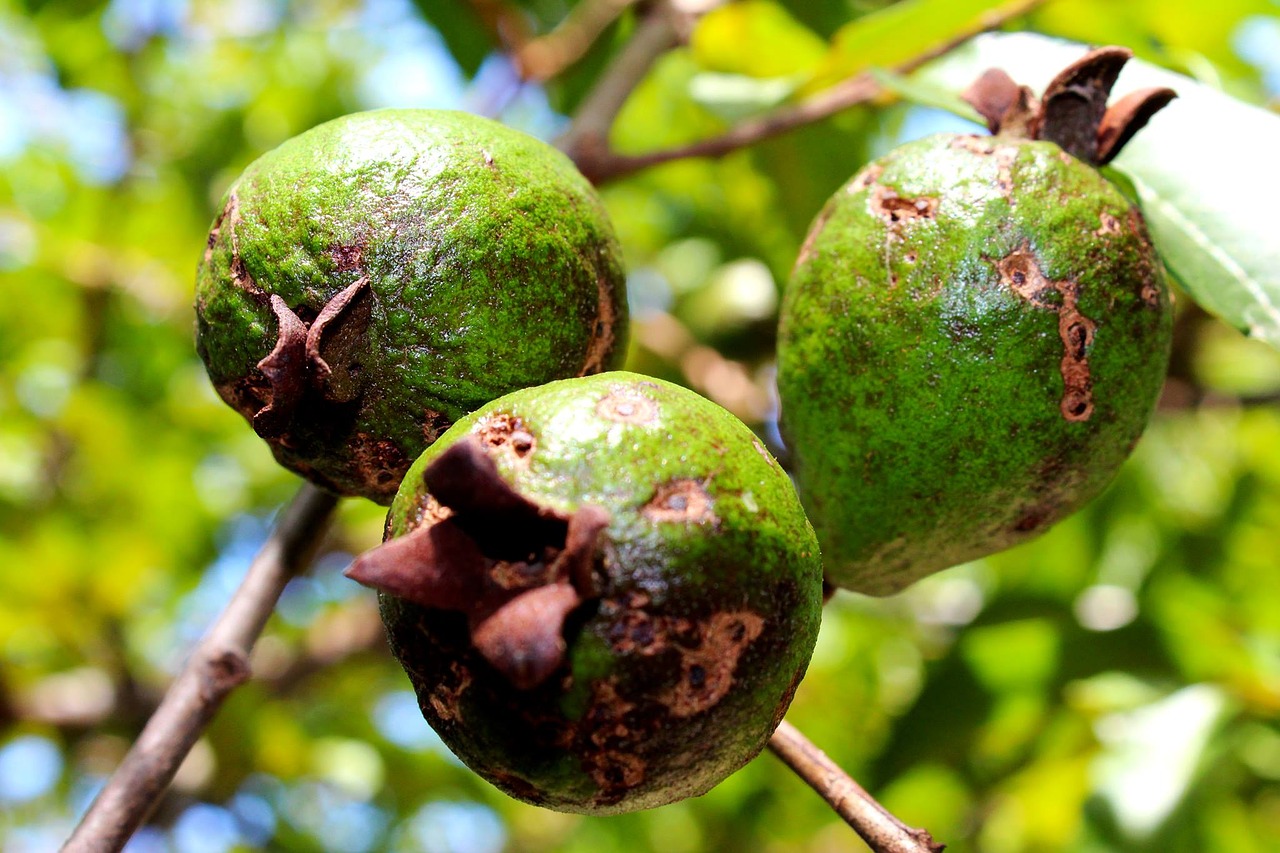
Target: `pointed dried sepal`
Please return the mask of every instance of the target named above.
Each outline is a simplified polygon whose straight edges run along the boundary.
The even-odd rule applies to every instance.
[[[584,505],[570,517],[563,551],[559,554],[552,568],[553,576],[558,579],[567,577],[583,597],[596,594],[594,574],[595,554],[600,534],[610,525],[611,517],[607,510],[593,505]]]
[[[1028,87],[1018,85],[1004,70],[993,68],[983,73],[960,97],[974,107],[985,120],[988,128],[993,134],[1008,133],[1027,138],[1034,138],[1039,120],[1039,103]]]
[[[1136,133],[1160,110],[1169,104],[1177,95],[1173,89],[1161,87],[1154,87],[1134,91],[1118,100],[1107,109],[1098,128],[1097,165],[1104,165],[1110,162]]]
[[[1041,100],[1041,121],[1038,138],[1054,142],[1071,154],[1090,163],[1096,162],[1098,145],[1098,129],[1106,110],[1106,103],[1123,66],[1132,56],[1132,51],[1122,47],[1110,46],[1093,50],[1058,74],[1046,88]]]
[[[270,297],[270,305],[277,319],[277,341],[272,351],[256,364],[270,384],[271,400],[253,415],[252,425],[256,433],[263,438],[277,437],[284,432],[305,389],[307,328],[303,322],[277,294]]]
[[[439,503],[452,509],[456,523],[475,539],[485,556],[500,560],[520,560],[537,553],[541,546],[560,547],[565,540],[568,519],[562,513],[538,505],[520,495],[501,477],[495,464],[476,437],[470,436],[452,445],[425,469],[424,478],[427,488]]]
[[[322,391],[327,399],[337,402],[348,402],[359,397],[362,385],[356,362],[372,314],[372,301],[367,277],[363,277],[328,300],[312,324],[306,335],[306,355],[313,385]]]
[[[545,681],[562,663],[566,649],[563,628],[566,617],[583,600],[569,582],[557,582],[524,591],[472,626],[472,643],[487,661],[506,676],[519,689],[530,689]]]
[[[357,582],[426,607],[468,612],[476,607],[485,590],[485,561],[474,541],[448,518],[434,524],[425,524],[402,536],[393,538],[361,555],[346,569],[345,574]]]

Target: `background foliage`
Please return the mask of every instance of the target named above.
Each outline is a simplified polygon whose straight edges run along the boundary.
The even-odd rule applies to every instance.
[[[557,135],[644,10],[627,8],[572,67],[546,83],[524,82],[497,44],[549,33],[580,5],[564,0],[111,0],[0,1],[0,842],[5,851],[53,850],[137,732],[191,644],[221,607],[296,481],[210,389],[192,349],[191,279],[218,197],[255,156],[316,123],[350,111],[388,105],[453,107],[492,115],[546,139]],[[1112,489],[1086,510],[1031,545],[941,574],[889,600],[840,593],[828,608],[818,651],[789,718],[899,814],[960,851],[1269,851],[1280,847],[1280,354],[1218,323],[1183,297],[1170,382],[1152,429]],[[370,593],[340,576],[351,555],[379,540],[382,510],[349,500],[314,572],[293,582],[255,655],[256,681],[236,692],[183,768],[173,791],[130,850],[196,853],[260,849],[291,851],[818,851],[858,849],[856,837],[806,788],[766,754],[702,799],[612,819],[560,815],[512,802],[459,766],[420,719],[406,681],[385,649]],[[629,367],[690,385],[726,406],[777,443],[769,384],[777,299],[808,223],[826,197],[868,158],[907,138],[960,125],[950,115],[885,98],[719,160],[677,160],[603,188],[627,254],[635,324]],[[1000,2],[747,1],[719,8],[652,68],[623,110],[611,139],[621,152],[643,152],[698,139],[873,65],[894,65],[951,36]],[[1254,104],[1274,106],[1280,87],[1280,7],[1269,0],[1054,0],[1006,25],[1094,43],[1127,44],[1142,57]]]

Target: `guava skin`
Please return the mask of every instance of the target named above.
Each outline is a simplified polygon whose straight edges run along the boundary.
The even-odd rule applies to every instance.
[[[280,429],[260,431],[282,464],[331,490],[389,503],[408,464],[456,419],[502,393],[552,380],[617,367],[625,351],[626,305],[620,250],[597,194],[566,157],[538,140],[489,120],[463,113],[426,110],[381,110],[345,116],[307,131],[254,161],[227,191],[196,277],[197,346],[220,396],[251,421],[267,406],[281,407],[260,363],[284,335],[271,297],[278,296],[305,329],[334,297],[358,282],[368,290],[336,334],[337,378],[325,385],[310,374]]]
[[[782,303],[777,370],[782,432],[792,453],[798,488],[822,544],[827,579],[837,586],[875,595],[895,593],[927,574],[1010,547],[1043,532],[1103,490],[1142,434],[1162,386],[1171,346],[1172,302],[1141,215],[1097,170],[1048,142],[943,134],[906,144],[863,169],[833,196],[812,225]]]
[[[597,589],[570,614],[563,633],[567,648],[558,670],[532,689],[519,689],[478,654],[469,639],[464,615],[416,605],[381,593],[381,608],[391,645],[415,687],[424,716],[450,748],[481,776],[517,799],[566,812],[617,813],[649,808],[703,793],[758,754],[781,720],[803,675],[818,633],[823,582],[817,542],[787,475],[742,422],[689,390],[655,379],[619,372],[556,382],[513,393],[456,422],[410,469],[387,517],[388,540],[441,517],[441,509],[424,485],[423,471],[455,442],[477,436],[505,480],[525,499],[567,514],[589,504],[608,510],[610,520],[599,541],[593,569]]]

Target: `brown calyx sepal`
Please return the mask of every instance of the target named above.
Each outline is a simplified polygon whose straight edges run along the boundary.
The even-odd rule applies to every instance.
[[[272,351],[256,364],[270,385],[270,399],[252,418],[253,429],[263,438],[276,438],[283,434],[308,388],[317,388],[327,399],[337,402],[349,402],[360,396],[361,384],[355,366],[358,344],[367,328],[371,313],[367,278],[361,278],[329,300],[312,323],[307,324],[276,293],[270,296],[270,306],[277,319],[277,341]]]
[[[464,613],[468,617],[473,645],[485,659],[521,690],[538,686],[560,667],[567,649],[562,629],[569,614],[586,600],[598,596],[594,570],[598,544],[611,519],[607,510],[587,504],[570,515],[541,506],[519,495],[501,476],[479,440],[470,436],[451,446],[425,469],[424,480],[430,493],[450,514],[390,540],[358,557],[345,573],[354,580],[422,606]]]
[[[1110,162],[1135,133],[1177,95],[1171,88],[1153,88],[1131,93],[1108,108],[1107,101],[1123,66],[1132,56],[1132,51],[1124,47],[1110,46],[1093,50],[1063,70],[1052,80],[1038,101],[1027,86],[1020,86],[1001,69],[988,69],[961,95],[986,121],[988,128],[997,135],[1052,141],[1077,158],[1098,166]]]

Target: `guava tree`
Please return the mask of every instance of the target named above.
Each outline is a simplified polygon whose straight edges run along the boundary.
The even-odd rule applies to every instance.
[[[149,850],[856,850],[855,824],[877,849],[926,849],[932,838],[954,850],[1269,850],[1277,845],[1280,464],[1280,279],[1274,228],[1280,23],[1273,2],[904,2],[894,3],[650,0],[153,4],[118,1],[107,4],[33,3],[0,7],[0,622],[0,846],[20,851],[72,848]],[[1125,45],[1135,53],[1114,92],[1166,86],[1179,93],[1104,172],[1142,211],[1176,295],[1172,354],[1156,416],[1115,482],[1086,508],[1029,543],[935,574],[888,598],[838,591],[824,607],[817,649],[773,747],[789,767],[765,754],[698,799],[610,818],[567,815],[515,802],[458,764],[420,716],[410,686],[389,653],[372,595],[341,572],[381,540],[385,508],[300,485],[242,419],[218,400],[192,346],[194,280],[221,197],[247,164],[285,140],[336,116],[382,106],[454,108],[489,116],[558,145],[597,187],[623,247],[631,314],[627,369],[687,386],[738,416],[786,463],[773,393],[779,304],[813,217],[856,170],[900,143],[937,131],[984,132],[960,93],[987,68],[1000,67],[1039,94],[1058,70],[1096,44]]]

